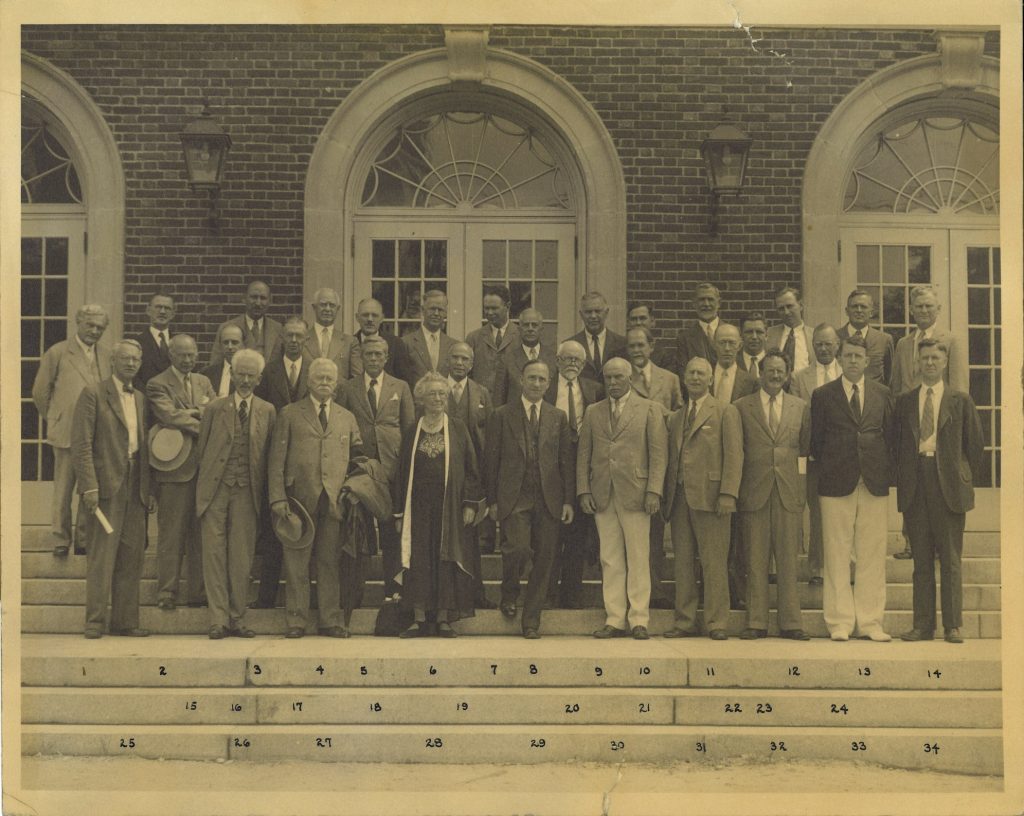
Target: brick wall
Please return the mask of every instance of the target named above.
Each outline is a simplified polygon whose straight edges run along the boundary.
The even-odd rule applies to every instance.
[[[24,26],[23,47],[74,76],[103,112],[120,150],[126,178],[125,331],[134,332],[145,326],[144,306],[152,289],[169,289],[179,301],[178,329],[196,333],[205,349],[218,322],[239,311],[244,282],[256,275],[269,281],[275,292],[274,315],[302,311],[303,200],[306,169],[319,132],[349,92],[379,67],[411,53],[444,45],[439,26],[345,26],[310,27]],[[723,288],[725,315],[732,320],[751,308],[771,309],[773,290],[800,281],[802,168],[817,131],[837,104],[868,75],[896,62],[935,51],[931,31],[788,30],[754,29],[755,42],[742,29],[574,28],[498,26],[491,29],[490,44],[534,59],[567,79],[593,105],[611,134],[625,171],[628,220],[628,296],[656,302],[662,334],[671,334],[689,314],[687,288],[695,281],[710,277]],[[203,96],[233,140],[221,197],[222,225],[219,235],[206,231],[204,202],[186,186],[178,135],[186,121],[199,113]],[[708,197],[699,150],[701,140],[724,118],[732,119],[753,139],[747,186],[739,198],[722,203],[719,237],[707,234]],[[989,34],[986,52],[998,57],[998,36]]]

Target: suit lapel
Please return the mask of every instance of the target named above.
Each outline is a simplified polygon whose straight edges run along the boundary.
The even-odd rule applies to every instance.
[[[644,381],[644,378],[642,372],[635,372],[631,380],[633,388],[636,392],[645,398],[649,398],[650,394],[654,384],[654,377],[652,372],[652,388],[648,389]]]
[[[117,417],[124,427],[127,428],[127,422],[122,403],[119,396],[116,383],[112,379],[105,381],[104,385],[108,402]]]
[[[412,335],[412,342],[415,347],[414,350],[419,355],[421,362],[428,371],[433,369],[425,336],[422,327],[418,327]],[[440,341],[439,343],[439,365],[441,360]]]
[[[513,404],[513,409],[509,415],[509,421],[514,434],[518,442],[524,458],[526,457],[528,448],[526,435],[527,433],[527,423],[521,400],[518,405]]]
[[[766,420],[762,404],[759,398],[753,408],[753,409],[757,422],[764,432],[768,439],[773,440],[775,439]]]
[[[708,395],[697,412],[694,421],[687,434],[687,439],[693,436],[699,427],[710,418],[711,413],[709,400],[713,399],[713,395]]]
[[[919,411],[920,387],[916,387],[910,391],[908,397],[912,403],[912,409],[909,413],[909,418],[913,436],[918,445],[920,442],[920,420]]]
[[[68,340],[67,349],[69,353],[67,357],[71,365],[79,374],[82,378],[84,382],[92,382],[92,378],[89,365],[87,361],[86,357],[77,340],[74,336]],[[99,367],[99,359],[97,355],[97,367]]]
[[[323,436],[324,432],[319,422],[318,412],[314,407],[312,402],[309,398],[305,398],[299,403],[301,407],[300,410],[308,423],[314,429],[318,435]],[[330,427],[330,421],[327,426]]]
[[[938,411],[938,417],[936,425],[936,437],[942,427],[952,419],[952,402],[948,388],[944,388]],[[915,410],[915,417],[917,413]]]

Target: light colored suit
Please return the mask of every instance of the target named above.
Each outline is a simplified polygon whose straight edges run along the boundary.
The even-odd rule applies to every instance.
[[[630,392],[617,423],[613,421],[610,398],[587,407],[580,430],[577,457],[577,496],[592,495],[596,509],[595,518],[599,536],[606,624],[621,629],[648,625],[650,592],[649,549],[650,516],[643,510],[646,493],[661,496],[666,464],[666,430],[661,406]]]
[[[474,351],[474,359],[471,377],[494,394],[496,381],[500,366],[500,357],[516,347],[521,347],[522,339],[517,325],[510,320],[504,328],[500,347],[495,347],[493,334],[494,330],[490,323],[472,331],[467,335],[465,341]]]
[[[99,506],[114,530],[108,535],[99,523],[93,523],[87,551],[86,602],[86,630],[103,631],[108,601],[111,606],[110,631],[132,630],[139,626],[139,592],[146,537],[146,507],[150,497],[145,401],[137,388],[133,393],[138,450],[129,461],[129,431],[116,380],[109,378],[83,389],[75,407],[71,438],[72,454],[79,492],[98,491]]]
[[[52,346],[44,353],[32,387],[32,399],[39,413],[46,421],[47,442],[54,449],[54,489],[51,523],[51,532],[56,545],[67,546],[71,542],[72,522],[71,506],[75,485],[75,474],[71,453],[71,436],[73,415],[77,401],[84,387],[99,382],[111,375],[109,350],[97,344],[94,348],[96,371],[92,370],[85,353],[75,336]]]
[[[283,407],[276,419],[268,462],[268,489],[270,506],[291,496],[299,500],[313,518],[317,528],[312,548],[317,567],[319,623],[321,628],[344,625],[340,605],[340,579],[341,561],[340,538],[341,490],[352,460],[361,455],[361,436],[357,421],[351,412],[336,403],[331,404],[326,431],[322,427],[311,398]],[[284,549],[287,619],[289,627],[305,628],[309,615],[309,573],[310,547],[301,550]]]
[[[779,629],[784,630],[803,629],[797,585],[797,561],[802,531],[801,524],[806,492],[805,477],[800,471],[799,458],[808,454],[810,433],[809,405],[797,397],[780,392],[777,396],[780,425],[774,435],[765,416],[761,393],[757,393],[741,398],[735,404],[743,428],[743,467],[738,499],[744,541],[748,550],[747,602],[748,628],[768,629],[768,575],[770,558],[774,554],[777,573]]]
[[[304,353],[311,359],[322,357],[332,360],[337,365],[339,383],[362,373],[362,362],[356,339],[351,335],[342,331],[336,324],[333,328],[328,349],[321,348],[320,333],[322,327],[318,324],[314,323],[309,335],[306,339],[303,348]]]
[[[643,375],[634,368],[631,380],[633,390],[639,395],[661,406],[666,417],[681,407],[683,403],[682,393],[679,376],[650,362],[650,376],[651,382],[649,388],[645,385]]]
[[[897,342],[894,355],[890,390],[894,399],[904,393],[918,386],[921,381],[915,357],[917,328],[915,328]],[[969,393],[970,389],[967,353],[957,338],[947,331],[933,325],[931,336],[946,345],[948,352],[948,361],[943,376],[945,383],[954,390]]]
[[[191,450],[184,462],[172,471],[153,470],[152,478],[160,485],[157,510],[158,535],[157,560],[158,599],[177,600],[183,558],[187,561],[186,581],[187,587],[186,598],[189,603],[200,603],[204,599],[202,559],[198,520],[195,510],[198,449],[195,442],[200,430],[200,419],[192,415],[192,411],[198,409],[201,415],[216,394],[210,382],[203,374],[190,373],[192,393],[189,397],[176,369],[172,366],[151,378],[145,387],[151,414],[156,424],[178,430],[192,438]]]
[[[210,615],[210,624],[234,628],[244,628],[252,561],[257,537],[266,479],[267,461],[276,413],[273,405],[255,396],[250,398],[248,416],[248,484],[226,483],[224,477],[236,434],[245,433],[238,419],[235,395],[211,401],[203,415],[197,446],[199,461],[195,497],[195,511],[199,517],[202,533],[202,562]]]
[[[695,632],[698,595],[696,581],[695,564],[698,553],[703,570],[705,623],[709,632],[726,628],[729,609],[728,560],[730,537],[730,515],[716,513],[720,496],[738,497],[743,464],[742,429],[738,413],[732,404],[724,405],[708,394],[696,412],[693,422],[687,428],[688,404],[674,414],[669,423],[669,440],[663,516],[670,522],[675,559],[674,563],[676,588],[675,615],[677,628]]]
[[[456,341],[442,331],[439,332],[439,340],[438,363],[436,369],[432,366],[426,338],[422,326],[420,326],[400,338],[398,348],[400,352],[395,366],[396,376],[406,381],[410,388],[414,388],[419,379],[429,371],[435,370],[443,376],[448,375],[448,364],[447,359],[450,348]]]
[[[261,353],[264,357],[266,362],[270,362],[273,358],[282,354],[283,346],[283,328],[281,323],[267,316],[263,316],[262,335],[258,344],[248,327],[246,314],[242,314],[227,320],[218,327],[210,357],[210,366],[215,367],[220,365],[223,361],[220,339],[223,328],[229,325],[235,325],[242,329],[243,337],[243,347],[253,349]],[[220,383],[213,383],[216,388]]]

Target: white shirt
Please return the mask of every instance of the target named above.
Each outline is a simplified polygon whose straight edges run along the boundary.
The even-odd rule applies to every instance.
[[[803,322],[799,326],[791,328],[787,326],[785,328],[794,335],[794,350],[793,371],[798,371],[808,366],[813,358],[810,356]],[[789,336],[788,332],[783,332],[782,340],[779,348],[784,349]]]
[[[735,374],[737,367],[735,363],[727,369],[718,364],[715,365],[714,378],[714,395],[718,401],[726,404],[731,403],[733,389],[735,382]]]
[[[608,398],[613,415],[615,412],[616,407],[620,416],[626,405],[627,401],[632,393],[632,388],[617,400],[609,396]]]
[[[556,399],[556,407],[562,410],[568,418],[569,412],[568,393],[568,380],[560,374],[558,376],[558,385]],[[578,379],[573,381],[573,394],[575,406],[574,409],[577,425],[582,422],[584,407],[581,387]],[[573,429],[575,432],[579,427]]]
[[[190,394],[191,388],[191,379],[189,376],[188,385],[186,385],[186,374],[177,369],[174,365],[169,366],[173,373],[178,379],[182,389],[194,404],[194,392]]]
[[[696,407],[695,415],[700,412],[702,406],[708,395],[706,392],[704,395],[695,401],[693,400],[688,400],[684,408],[688,415],[691,409],[691,405],[695,403]]]
[[[372,379],[376,381],[375,389],[377,390],[377,396],[379,397],[380,390],[383,380],[385,371],[383,371],[375,377],[373,377],[364,371],[364,390],[369,390]]]
[[[264,328],[264,321],[262,318],[257,321],[252,319],[247,314],[245,317],[245,321],[251,335],[255,333],[254,327],[258,327],[260,334],[260,341],[263,342],[264,338],[263,330]]]
[[[242,397],[236,389],[233,395],[234,405],[237,412],[244,398]],[[251,417],[253,397],[251,393],[250,396],[245,398],[244,399],[247,403],[247,412]]]
[[[462,381],[457,381],[449,375],[448,380],[449,391],[454,399],[460,400],[467,388],[468,378],[464,378]],[[456,398],[456,389],[460,390]]]
[[[284,355],[283,360],[286,376],[290,381],[292,377],[292,367],[295,366],[295,380],[297,381],[302,372],[303,358],[301,354],[297,359],[293,360]]]
[[[594,335],[588,330],[584,329],[586,343],[585,344],[587,353],[592,356],[593,350],[594,338],[597,337],[598,350],[603,364],[606,361],[604,352],[606,347],[606,340],[607,330],[603,328],[600,333]]]
[[[838,378],[841,374],[841,369],[835,359],[826,367],[815,360],[814,366],[815,378],[815,387],[820,387]]]
[[[117,388],[129,433],[129,438],[128,455],[130,459],[138,450],[138,424],[134,394],[126,393],[124,389],[124,385],[115,374],[112,378],[115,386]]]
[[[421,323],[421,329],[425,339],[428,354],[435,368],[440,364],[440,331],[434,332],[428,331],[425,326]],[[434,359],[434,355],[437,355],[437,360]]]
[[[497,335],[500,330],[503,342],[509,331],[510,320],[506,320],[506,323],[502,327],[498,328],[492,326],[492,341],[496,347],[498,344],[497,339]]]
[[[321,401],[311,393],[310,393],[309,397],[314,406],[315,412],[318,416],[321,405]],[[328,399],[324,403],[327,420],[329,422],[331,410],[331,404],[332,400]]]
[[[764,389],[759,389],[757,393],[759,394],[764,415],[767,426],[771,429],[770,403],[771,397]],[[781,424],[783,396],[783,392],[781,390],[775,397],[775,401],[777,416]]]
[[[652,363],[649,359],[644,367],[636,370],[637,374],[642,378],[646,388],[649,392],[652,385],[653,375]]]
[[[160,330],[150,325],[149,330],[158,348],[160,347],[162,337],[164,341],[169,347],[169,333],[165,330]]]
[[[95,345],[91,346],[85,344],[77,334],[73,335],[79,346],[83,351],[90,366],[95,365]]]
[[[333,336],[333,326],[325,326],[320,324],[316,324],[315,329],[321,356],[324,357],[328,356],[331,340]]]
[[[864,403],[864,387],[866,378],[862,377],[860,381],[856,384],[858,389],[857,394],[858,403],[862,414],[863,413]],[[854,384],[843,375],[842,378],[842,383],[846,396],[847,402],[849,403],[853,394],[853,388]]]
[[[231,369],[230,364],[226,359],[223,364],[222,372],[219,383],[217,393],[219,397],[227,396],[230,392],[231,378]]]
[[[698,324],[700,328],[711,341],[713,341],[715,331],[716,331],[720,323],[720,318],[716,316],[713,320],[707,323],[698,319]]]
[[[530,402],[524,395],[521,398],[527,420],[530,419],[531,406],[536,405],[537,407],[537,413],[538,423],[539,423],[541,407],[540,406],[541,400],[539,400],[535,403]]]
[[[756,362],[758,369],[758,373],[760,373],[761,362],[765,356],[765,352],[763,351],[759,354],[753,357],[743,350],[742,354],[745,365],[747,371],[750,372],[753,366],[752,363]]]
[[[527,360],[535,359],[540,361],[540,345],[539,343],[532,348],[531,348],[523,344],[522,347],[524,354]],[[535,350],[537,356],[533,358],[532,354]]]
[[[940,404],[944,391],[944,382],[941,376],[939,380],[934,386],[929,386],[922,382],[920,387],[918,408],[919,414],[920,439],[919,448],[919,453],[932,453],[936,452],[937,428]],[[933,425],[929,438],[925,439],[926,428],[922,427],[925,403],[927,396],[927,392],[930,387],[932,391]]]

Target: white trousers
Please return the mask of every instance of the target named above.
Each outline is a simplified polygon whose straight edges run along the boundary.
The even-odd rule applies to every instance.
[[[830,634],[838,631],[851,635],[865,635],[882,629],[886,597],[886,551],[888,496],[872,496],[861,479],[853,493],[843,497],[821,497],[824,567],[823,606],[825,622]],[[850,585],[850,560],[857,561],[855,586]]]
[[[606,614],[606,624],[621,629],[643,626],[647,627],[649,622],[650,582],[649,551],[650,516],[644,512],[623,509],[613,491],[607,510],[594,514],[600,541],[603,597]]]

